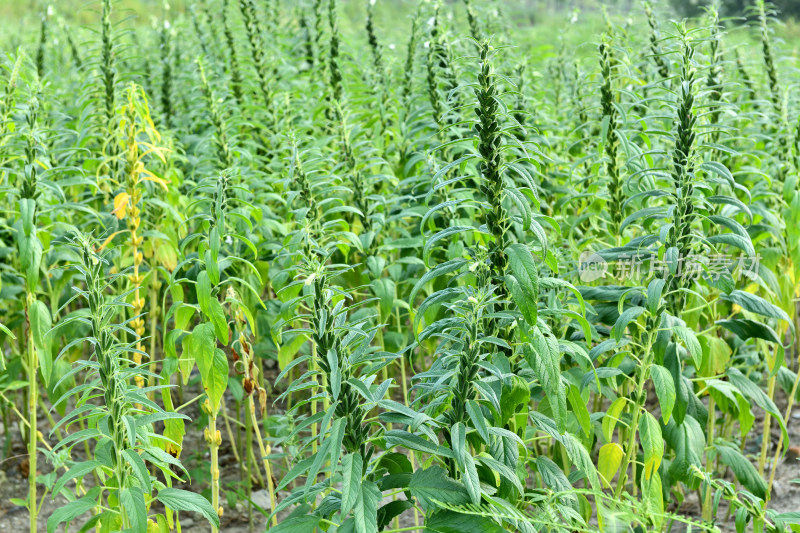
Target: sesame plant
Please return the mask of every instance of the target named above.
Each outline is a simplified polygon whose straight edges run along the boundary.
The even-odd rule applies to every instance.
[[[800,121],[792,2],[576,2],[475,1],[205,0],[194,3],[91,0],[84,7],[0,4],[0,372],[0,530],[129,532],[216,531],[419,533],[718,531],[787,533],[800,530],[800,516],[793,504],[800,393],[800,188]]]

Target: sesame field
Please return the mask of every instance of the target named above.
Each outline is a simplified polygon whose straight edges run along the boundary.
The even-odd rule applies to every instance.
[[[737,1],[351,0],[60,0],[47,3],[0,1],[0,532],[191,533],[567,533],[800,532],[800,32],[792,2]]]

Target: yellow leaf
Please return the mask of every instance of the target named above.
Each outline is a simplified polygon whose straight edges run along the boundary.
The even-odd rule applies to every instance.
[[[610,487],[610,483],[616,474],[620,466],[623,455],[623,450],[619,444],[612,442],[606,444],[600,448],[598,462],[598,470],[605,483]]]
[[[619,397],[610,406],[602,420],[602,431],[606,441],[612,441],[613,433],[622,411],[626,404],[627,400],[625,397]]]
[[[102,251],[109,243],[113,238],[121,233],[128,231],[126,230],[122,230],[113,233],[104,240],[104,241],[98,249],[98,251]]]
[[[114,209],[112,212],[117,218],[121,220],[125,217],[129,201],[129,196],[127,192],[122,192],[115,196],[114,201]]]
[[[156,246],[155,255],[161,265],[165,267],[169,272],[173,272],[177,266],[178,257],[175,248],[170,244],[165,244],[163,242]]]
[[[151,181],[156,183],[161,186],[164,190],[168,190],[168,182],[165,180],[143,170],[142,175],[142,181]]]

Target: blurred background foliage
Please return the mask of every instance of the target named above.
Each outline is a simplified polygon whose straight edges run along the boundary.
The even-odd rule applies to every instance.
[[[533,50],[545,56],[553,52],[560,43],[574,49],[579,56],[595,54],[595,44],[585,42],[585,36],[596,33],[597,28],[605,25],[603,11],[624,28],[645,23],[642,0],[479,0],[482,5],[502,10],[505,19],[522,28],[535,28],[528,37]],[[3,40],[14,48],[25,41],[25,35],[38,34],[42,14],[48,11],[69,24],[83,26],[93,31],[99,16],[99,2],[95,0],[0,0],[0,29],[7,37]],[[130,28],[145,26],[157,27],[163,20],[177,20],[194,5],[199,7],[205,0],[114,0],[114,12],[127,14],[116,22]],[[375,15],[389,49],[402,48],[407,39],[410,15],[414,12],[417,0],[378,0],[379,6]],[[800,57],[800,0],[772,0],[777,41],[789,56]],[[756,44],[760,43],[751,10],[754,0],[720,0],[722,23],[730,27],[728,38],[738,42]],[[714,0],[650,0],[661,20],[678,20],[696,15]],[[338,10],[348,20],[364,20],[366,0],[340,0]],[[290,5],[297,9],[310,6],[313,0],[280,0],[285,5]],[[353,29],[360,31],[360,25],[348,25],[342,29],[345,40]],[[751,22],[751,30],[742,29],[743,18]],[[462,0],[440,0],[445,4],[457,3]],[[403,18],[404,24],[396,23]]]
[[[568,14],[578,11],[586,16],[598,16],[605,5],[610,15],[623,15],[641,10],[641,2],[637,0],[482,0],[482,3],[495,4],[508,13],[518,15],[515,19],[520,24],[536,23],[538,18],[546,18]],[[0,0],[0,15],[5,22],[39,18],[39,14],[50,5],[70,22],[96,20],[94,13],[98,2],[81,0]],[[164,4],[164,0],[118,0],[115,4],[115,10],[124,9],[135,15],[145,22],[161,16]],[[652,3],[663,10],[670,10],[678,17],[696,15],[713,0],[658,0]],[[748,16],[752,0],[721,0],[721,16],[732,17]],[[772,0],[777,16],[783,20],[800,18],[800,0]],[[399,9],[414,11],[416,0],[380,0],[381,4],[395,5]],[[170,9],[180,13],[196,2],[192,0],[170,0]],[[359,0],[343,0],[344,9],[363,10],[363,2]],[[303,0],[285,0],[289,4],[302,5]],[[458,0],[444,0],[443,3],[451,3]]]

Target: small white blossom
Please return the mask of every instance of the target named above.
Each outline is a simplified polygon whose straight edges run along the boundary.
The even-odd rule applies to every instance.
[[[55,12],[53,7],[52,5],[48,5],[47,10],[47,15],[48,17],[53,16]]]
[[[430,41],[425,41],[423,45],[426,49],[430,47]]]
[[[435,21],[435,17],[430,17],[427,22],[428,27],[429,26],[433,26],[433,25]]]
[[[164,22],[164,29],[169,30],[171,27],[170,21],[166,20]]]
[[[376,4],[376,0],[369,0],[369,4],[372,6],[374,6]]]
[[[390,50],[394,50],[395,49],[395,45],[394,43],[390,43],[388,46],[388,47]]]

